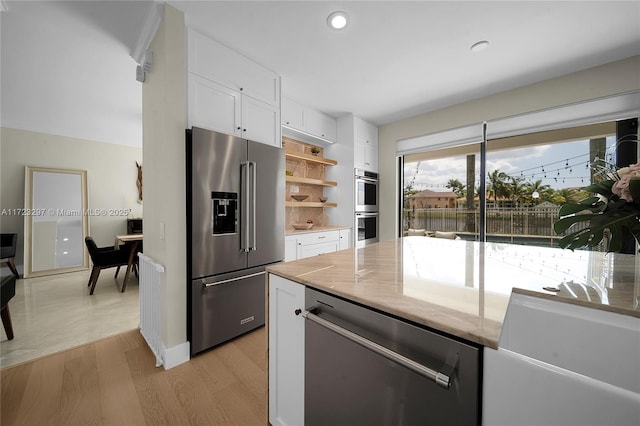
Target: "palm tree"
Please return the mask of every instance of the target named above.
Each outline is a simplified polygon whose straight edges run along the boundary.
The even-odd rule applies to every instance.
[[[507,186],[505,181],[508,177],[507,174],[496,169],[488,175],[488,191],[490,195],[492,194],[494,198],[494,206],[497,207],[497,198],[507,196],[508,192]]]
[[[554,191],[553,200],[555,204],[573,203],[577,203],[583,198],[581,198],[578,190],[568,188],[565,188]]]
[[[449,180],[445,186],[445,187],[449,189],[456,194],[457,197],[464,197],[466,193],[465,189],[465,185],[464,185],[457,179],[449,179]]]
[[[550,196],[552,191],[553,191],[549,185],[543,184],[541,180],[538,180],[534,182],[526,182],[526,196],[529,202],[533,204],[533,194],[537,192],[538,196],[537,198],[541,201],[550,201]]]
[[[523,178],[519,177],[510,177],[511,181],[508,185],[509,185],[509,192],[512,202],[513,206],[516,207],[521,204],[525,196],[526,192],[526,185],[523,181]]]

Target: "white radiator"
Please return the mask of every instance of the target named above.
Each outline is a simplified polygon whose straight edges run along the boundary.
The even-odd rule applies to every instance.
[[[139,252],[139,293],[140,315],[140,329],[143,336],[156,357],[156,367],[163,364],[162,323],[162,292],[164,280],[164,267],[150,258]]]

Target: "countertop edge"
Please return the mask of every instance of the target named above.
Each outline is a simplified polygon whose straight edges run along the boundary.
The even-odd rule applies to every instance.
[[[317,272],[323,268],[314,269],[299,275],[292,275],[278,271],[274,271],[271,267],[267,267],[266,272],[270,273],[308,287],[343,298],[379,311],[432,329],[481,346],[493,349],[498,349],[499,339],[499,335],[492,339],[482,334],[471,331],[465,331],[438,321],[431,320],[424,316],[418,316],[405,311],[401,311],[379,303],[359,297],[355,295],[318,285],[304,278],[305,275]],[[449,309],[439,306],[433,305],[435,310],[441,312]],[[459,312],[451,310],[450,314],[454,315]],[[427,301],[424,305],[430,305]]]
[[[328,225],[326,226],[318,226],[308,230],[303,230],[287,229],[285,232],[285,236],[305,234],[332,231],[337,230],[352,229],[352,226],[336,226]]]

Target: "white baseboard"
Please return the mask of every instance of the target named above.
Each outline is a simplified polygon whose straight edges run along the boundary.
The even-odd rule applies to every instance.
[[[190,344],[188,341],[173,347],[169,349],[165,348],[164,343],[162,345],[163,353],[163,365],[165,370],[169,369],[186,362],[190,360]]]

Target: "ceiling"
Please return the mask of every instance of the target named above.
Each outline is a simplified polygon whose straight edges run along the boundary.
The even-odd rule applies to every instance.
[[[410,116],[640,54],[640,1],[570,1],[566,2],[552,1],[523,2],[519,1],[373,1],[341,2],[337,1],[251,2],[169,1],[172,5],[185,13],[187,23],[282,75],[282,93],[301,103],[316,107],[335,116],[350,112],[380,125]],[[345,31],[330,30],[326,24],[327,15],[336,10],[346,11],[352,19]],[[479,53],[470,52],[470,45],[481,40],[489,40],[489,49]]]
[[[379,125],[440,108],[640,54],[640,0],[628,1],[537,1],[533,2],[515,1],[359,1],[351,2],[329,1],[168,1],[172,6],[184,12],[188,24],[282,75],[282,95],[335,116],[350,112]],[[76,20],[80,26],[93,26],[132,53],[150,11],[157,2],[144,1],[73,1],[55,3],[66,21]],[[346,11],[352,20],[344,31],[330,30],[326,24],[327,15],[336,10]],[[490,46],[484,52],[470,52],[470,45],[481,40],[489,40]]]

